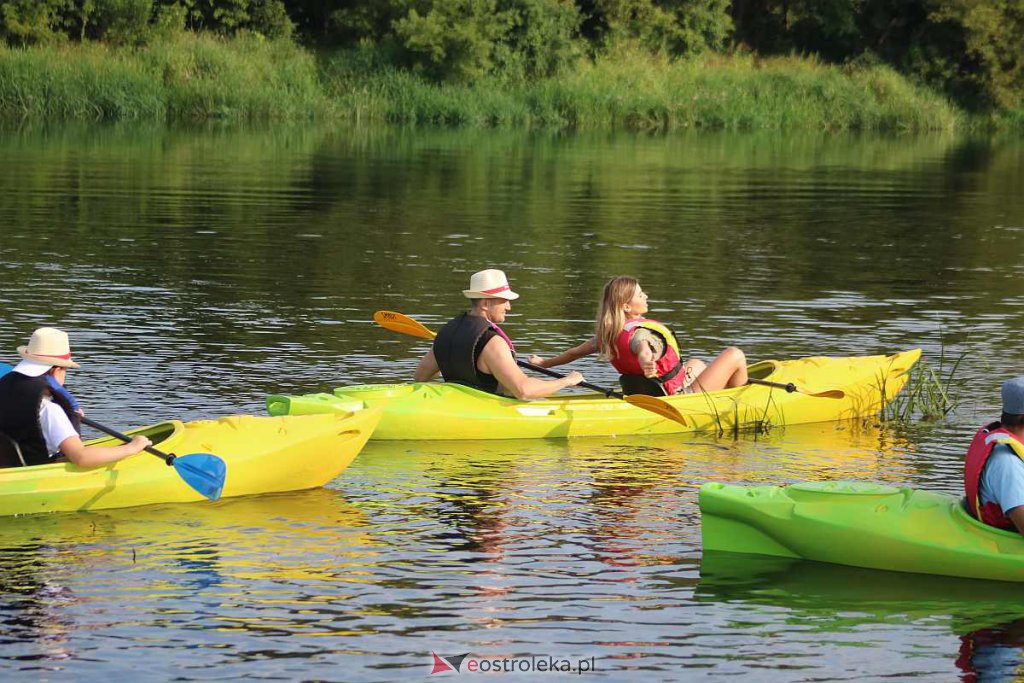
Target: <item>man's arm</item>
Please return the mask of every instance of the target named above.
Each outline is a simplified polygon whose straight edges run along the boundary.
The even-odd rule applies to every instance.
[[[982,473],[982,483],[987,492],[987,496],[998,503],[1005,516],[1011,520],[1019,532],[1024,536],[1024,462],[1005,445],[1000,444],[994,449]]]
[[[424,382],[429,381],[437,375],[440,371],[434,355],[431,348],[420,360],[414,374],[414,381],[419,382]]]
[[[1004,513],[1013,523],[1020,534],[1024,536],[1024,506],[1017,506]]]
[[[522,400],[546,397],[556,392],[584,381],[583,375],[576,371],[569,372],[566,377],[561,379],[543,380],[526,376],[516,363],[511,351],[505,341],[496,335],[486,345],[480,355],[478,365],[483,371],[493,375],[504,388],[516,398]]]

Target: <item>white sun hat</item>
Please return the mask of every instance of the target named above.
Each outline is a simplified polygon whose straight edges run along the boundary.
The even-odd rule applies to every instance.
[[[59,329],[44,327],[34,331],[27,345],[18,347],[18,353],[24,360],[18,367],[22,366],[26,361],[34,365],[41,365],[47,368],[52,367],[79,368],[79,364],[71,360],[71,354],[68,335]],[[37,376],[46,371],[33,372],[39,368],[27,367],[28,372],[18,371],[29,376]]]
[[[516,299],[520,296],[511,290],[505,273],[497,269],[488,269],[475,273],[471,277],[469,290],[463,290],[463,295],[471,299],[499,298],[511,301]]]

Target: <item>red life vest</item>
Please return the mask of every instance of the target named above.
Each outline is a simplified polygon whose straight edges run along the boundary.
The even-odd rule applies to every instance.
[[[630,350],[630,344],[633,334],[640,328],[651,330],[661,336],[666,343],[664,353],[655,363],[658,381],[664,388],[666,395],[672,395],[684,384],[686,376],[682,369],[678,343],[672,332],[660,322],[648,319],[636,319],[626,323],[616,339],[616,357],[610,362],[622,375],[644,375],[638,357]]]
[[[964,483],[968,508],[973,516],[986,524],[1000,528],[1015,529],[1014,525],[1003,513],[1001,508],[997,503],[991,502],[981,505],[979,496],[981,475],[994,447],[999,444],[1006,444],[1024,461],[1024,445],[1013,433],[1001,426],[999,422],[995,422],[980,429],[975,435],[967,451],[964,469]]]

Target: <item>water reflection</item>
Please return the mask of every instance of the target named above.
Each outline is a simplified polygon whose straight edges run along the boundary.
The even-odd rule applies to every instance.
[[[264,394],[322,391],[341,384],[408,379],[424,344],[383,332],[370,322],[375,309],[401,310],[435,327],[460,309],[466,277],[482,265],[503,265],[520,293],[508,329],[524,352],[551,353],[589,336],[598,291],[613,273],[638,273],[652,292],[652,313],[677,328],[690,355],[703,356],[735,343],[754,360],[884,352],[923,346],[926,360],[968,352],[958,375],[966,380],[962,409],[947,421],[896,430],[870,421],[789,427],[737,439],[690,435],[524,442],[372,444],[329,490],[198,505],[0,520],[0,623],[5,625],[0,667],[18,672],[40,665],[85,679],[137,673],[140,660],[157,676],[387,679],[429,672],[429,651],[597,655],[599,676],[675,679],[701,671],[787,680],[896,676],[951,679],[962,634],[972,633],[980,652],[1024,614],[1013,592],[851,574],[836,588],[798,568],[783,568],[754,587],[730,588],[701,578],[697,486],[709,480],[752,484],[847,478],[957,492],[964,450],[975,427],[999,409],[991,358],[1003,369],[1021,365],[1023,213],[1024,144],[1010,139],[736,134],[634,135],[277,127],[262,130],[89,127],[5,129],[0,136],[0,358],[8,361],[33,328],[52,323],[69,329],[82,368],[70,380],[96,420],[119,426],[262,410]],[[593,383],[614,383],[610,366],[591,357],[578,365]],[[847,595],[844,586],[875,588]]]
[[[961,637],[961,644],[960,656],[957,660],[957,667],[962,671],[961,680],[965,683],[986,683],[994,681],[1019,681],[1024,675],[1024,619],[1017,619],[1009,622],[969,632]]]
[[[45,562],[35,554],[45,550],[42,546],[25,546],[12,549],[0,548],[0,624],[4,628],[0,643],[5,648],[15,649],[18,644],[32,642],[38,646],[33,653],[16,655],[10,659],[18,661],[38,661],[40,669],[46,670],[45,660],[60,660],[69,657],[69,635],[73,628],[73,621],[64,611],[77,599],[71,590],[44,577]]]
[[[758,615],[818,633],[824,638],[833,638],[838,634],[882,634],[894,628],[910,628],[918,631],[957,635],[957,649],[949,648],[952,666],[941,670],[962,672],[962,681],[1018,681],[1024,654],[1024,597],[1017,595],[1016,584],[1012,584],[870,570],[791,559],[707,551],[701,560],[701,580],[693,595],[696,601],[720,604],[731,612],[744,612],[749,623],[759,622]],[[915,645],[902,638],[890,646],[903,656],[914,656]]]
[[[200,618],[219,631],[272,631],[279,634],[335,632],[334,614],[347,599],[345,586],[360,583],[359,570],[375,553],[373,541],[362,529],[366,517],[332,490],[322,490],[227,500],[212,504],[157,506],[100,513],[58,514],[0,520],[0,571],[4,604],[0,609],[8,628],[9,646],[2,658],[16,659],[83,655],[75,646],[85,635],[83,631],[100,625],[82,616],[107,604],[117,615],[100,621],[117,631],[117,623],[166,625]]]

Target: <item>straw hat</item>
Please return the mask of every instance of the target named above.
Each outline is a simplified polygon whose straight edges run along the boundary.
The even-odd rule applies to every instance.
[[[519,295],[511,290],[506,276],[503,271],[495,269],[488,269],[472,274],[469,289],[463,291],[463,295],[471,299],[501,298],[509,301],[517,299]]]
[[[65,332],[54,328],[40,328],[34,331],[27,346],[18,346],[18,354],[25,360],[35,364],[52,367],[79,368],[79,364],[71,360],[71,355],[68,336]]]

